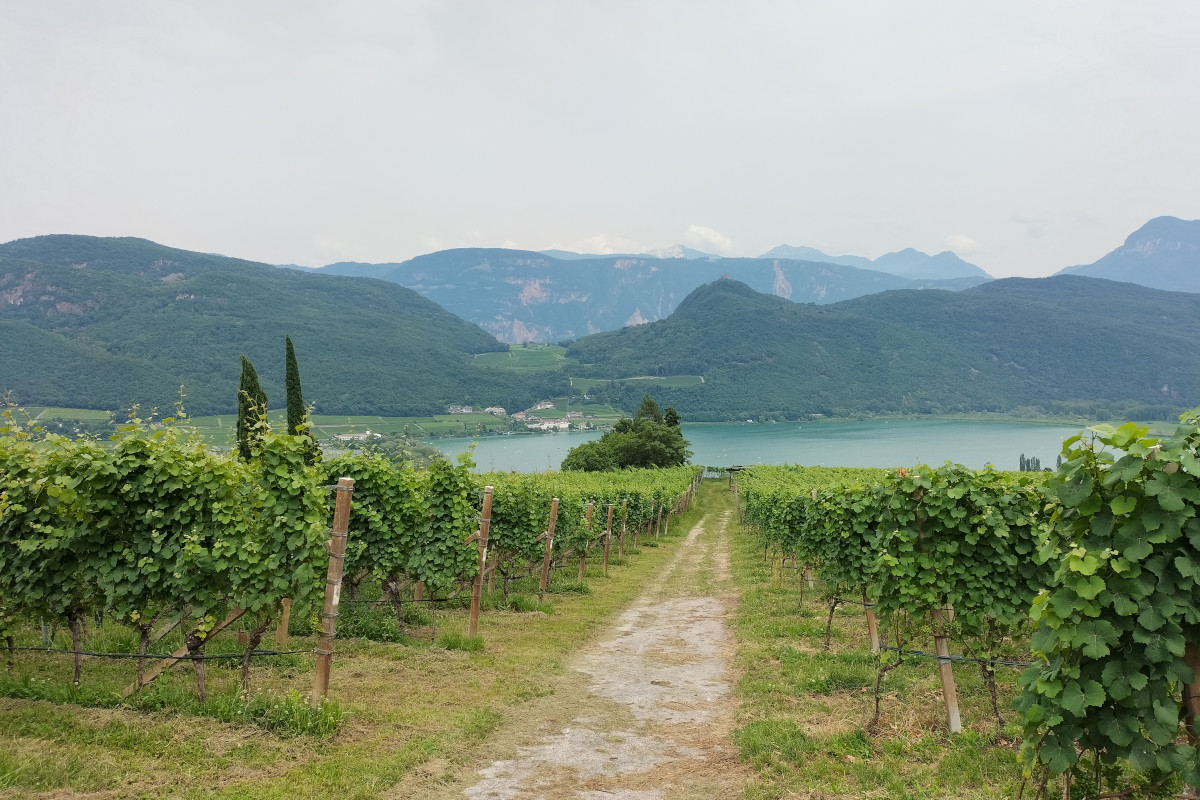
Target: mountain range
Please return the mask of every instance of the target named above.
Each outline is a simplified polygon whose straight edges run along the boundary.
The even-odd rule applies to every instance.
[[[571,394],[570,376],[607,379],[588,392],[625,409],[635,408],[648,383],[624,380],[640,376],[702,375],[702,384],[653,387],[656,398],[697,421],[873,413],[1027,410],[1109,417],[1165,418],[1200,401],[1200,296],[1066,273],[1049,279],[913,279],[844,264],[786,259],[603,257],[563,260],[528,251],[451,249],[394,265],[338,265],[322,270],[294,269],[171,248],[141,239],[56,235],[0,243],[0,389],[29,404],[122,410],[134,403],[169,410],[182,383],[192,414],[227,412],[234,408],[240,353],[255,362],[269,397],[282,398],[282,341],[290,333],[300,357],[306,398],[324,414],[430,414],[452,403],[528,407],[537,400]],[[1127,239],[1124,246],[1089,267],[1179,282],[1195,275],[1196,223],[1160,217]],[[494,326],[544,340],[552,325],[599,334],[573,336],[565,368],[515,372],[484,364],[474,356],[506,349],[494,335],[396,282],[402,279]],[[947,285],[963,291],[918,291]]]
[[[1168,215],[1151,220],[1126,238],[1122,245],[1092,264],[1065,268],[1059,274],[1073,274],[1134,283],[1150,287],[1174,291],[1200,292],[1200,220],[1182,220]]]
[[[141,239],[58,235],[19,240],[0,245],[0,391],[10,391],[22,403],[117,410],[139,403],[169,412],[182,384],[192,414],[223,413],[235,409],[242,352],[255,364],[270,399],[283,400],[284,337],[290,334],[300,360],[305,398],[326,414],[440,414],[450,402],[522,407],[567,390],[566,377],[555,374],[515,374],[475,365],[474,354],[507,349],[497,339],[403,286],[380,281],[287,270],[253,262],[174,249]]]
[[[700,258],[681,252],[681,256],[664,258],[644,255],[590,256],[563,253],[561,258],[533,251],[471,248],[438,251],[395,264],[334,263],[317,271],[328,274],[378,277],[410,288],[506,342],[557,342],[665,318],[691,290],[726,274],[757,289],[796,302],[825,304],[891,289],[962,289],[990,279],[984,272],[964,262],[907,251],[892,255],[898,268],[924,260],[926,275],[903,276],[892,272],[828,262],[782,258]],[[944,265],[950,278],[933,277]]]
[[[801,303],[827,304],[893,289],[965,289],[993,279],[986,271],[948,251],[931,255],[908,247],[873,259],[852,255],[830,255],[808,246],[779,245],[757,258],[724,258],[679,245],[649,253],[618,255],[593,255],[557,250],[539,252],[494,248],[462,248],[428,253],[403,262],[371,264],[341,261],[318,269],[323,273],[377,278],[409,287],[505,342],[558,342],[666,318],[694,288],[727,275],[758,290]],[[1093,264],[1066,268],[1061,274],[1077,274],[1135,283],[1164,290],[1200,292],[1200,222],[1160,216],[1129,236],[1124,245]]]
[[[1168,418],[1200,402],[1200,294],[1175,293],[1080,276],[1050,278],[997,280],[959,292],[890,291],[823,306],[791,303],[727,278],[697,288],[664,320],[587,337],[570,345],[567,355],[583,364],[574,374],[599,378],[682,375],[703,375],[702,385],[654,388],[655,399],[695,421],[900,413],[934,414],[1025,409],[1036,413],[1079,413],[1106,418]],[[645,384],[616,381],[590,390],[593,395],[624,407],[635,406]]]
[[[760,258],[776,258],[831,263],[878,271],[913,279],[937,279],[970,278],[990,281],[991,276],[982,269],[961,259],[954,252],[944,251],[933,256],[911,248],[885,254],[874,260],[852,255],[830,256],[814,248],[803,246],[780,245],[764,254]]]

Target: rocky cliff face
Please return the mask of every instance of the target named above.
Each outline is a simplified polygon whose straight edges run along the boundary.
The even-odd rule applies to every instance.
[[[1129,236],[1122,245],[1092,264],[1069,267],[1061,272],[1139,284],[1144,286],[1172,291],[1200,292],[1200,220],[1185,220],[1164,216],[1151,220]]]
[[[500,249],[455,249],[421,256],[379,272],[384,279],[413,289],[455,314],[474,323],[504,342],[557,342],[663,319],[695,288],[727,274],[757,289],[801,303],[828,303],[895,288],[962,288],[982,282],[983,278],[952,281],[918,280],[848,266],[778,258],[740,259],[634,256],[557,257],[542,253]],[[330,269],[348,269],[348,265],[331,265]],[[359,272],[371,265],[351,265]]]

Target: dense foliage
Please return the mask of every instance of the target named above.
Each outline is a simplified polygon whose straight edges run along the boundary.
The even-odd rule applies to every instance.
[[[670,406],[671,422],[666,421],[656,402],[647,393],[633,418],[621,419],[598,440],[586,442],[572,449],[561,464],[563,471],[603,472],[631,468],[644,469],[683,466],[691,455],[687,441],[683,438],[678,414]]]
[[[980,633],[1023,623],[1036,593],[1047,583],[1047,574],[1032,558],[1039,544],[1044,504],[1040,474],[998,472],[990,468],[974,470],[949,463],[937,469],[921,465],[893,471],[755,467],[739,479],[748,518],[759,526],[768,545],[820,571],[830,593],[853,598],[866,592],[883,618],[953,606],[960,631]]]
[[[261,431],[248,462],[209,450],[193,432],[173,425],[151,426],[134,416],[107,442],[47,435],[18,426],[9,414],[0,434],[0,593],[18,613],[67,620],[78,652],[83,618],[98,612],[110,613],[138,628],[144,655],[151,625],[169,614],[180,615],[191,654],[202,655],[208,630],[231,608],[242,608],[256,620],[255,630],[260,636],[286,596],[300,603],[319,588],[316,565],[323,561],[328,511],[317,473],[305,465],[306,440]],[[203,662],[196,661],[199,696],[204,696]]]
[[[674,406],[688,420],[795,419],[816,415],[844,417],[860,414],[990,412],[1078,414],[1094,418],[1174,419],[1200,397],[1200,295],[1174,293],[1080,277],[1062,276],[1042,280],[1012,279],[993,281],[962,292],[890,291],[824,306],[805,305],[757,292],[734,280],[722,280],[698,288],[665,320],[586,337],[571,344],[567,355],[583,364],[576,375],[601,378],[641,375],[703,375],[705,383],[688,387],[654,387],[657,402]],[[645,388],[619,381],[588,390],[595,400],[633,409]]]
[[[236,438],[239,456],[245,461],[250,461],[253,447],[266,423],[268,399],[260,384],[256,370],[248,359],[242,354],[241,359],[241,373],[237,397],[237,409]]]
[[[139,635],[139,682],[153,627],[177,616],[196,671],[198,696],[205,694],[204,651],[210,632],[226,614],[240,614],[248,636],[243,658],[243,687],[247,692],[250,657],[287,597],[301,608],[324,589],[329,484],[344,476],[355,478],[350,536],[345,556],[345,580],[353,597],[364,580],[378,581],[385,595],[398,597],[419,582],[430,594],[443,597],[470,583],[480,568],[476,548],[467,538],[479,527],[480,499],[485,480],[496,485],[489,567],[507,578],[541,564],[540,534],[545,529],[552,496],[560,498],[560,520],[553,556],[584,555],[605,529],[587,510],[621,505],[620,522],[637,527],[686,504],[699,473],[697,469],[627,471],[605,476],[479,476],[470,472],[469,458],[454,466],[442,457],[420,471],[377,454],[349,454],[310,465],[307,437],[271,433],[265,424],[254,428],[248,460],[209,449],[193,430],[172,420],[152,424],[134,416],[107,441],[48,435],[36,427],[18,424],[10,408],[0,429],[0,636],[20,619],[64,620],[72,632],[76,653],[76,683],[80,681],[81,638],[85,620],[103,614],[133,627]]]
[[[495,338],[402,286],[367,279],[330,276],[164,247],[141,239],[49,236],[0,244],[0,352],[0,391],[12,390],[21,402],[81,408],[124,409],[137,402],[169,410],[183,384],[193,414],[230,413],[235,409],[239,352],[264,369],[259,378],[270,397],[284,397],[284,375],[276,347],[289,334],[305,360],[305,399],[321,413],[416,415],[442,413],[451,402],[521,408],[570,391],[566,378],[558,372],[518,374],[476,365],[474,354],[505,349]]]
[[[1056,774],[1071,768],[1096,781],[1107,778],[1124,758],[1152,785],[1168,785],[1174,775],[1200,787],[1200,752],[1194,738],[1200,731],[1183,702],[1200,666],[1200,479],[1200,412],[1198,408],[1172,436],[1157,440],[1135,425],[1096,428],[1064,443],[1064,461],[1049,488],[1061,507],[1040,557],[1055,573],[1033,605],[1033,615],[1042,625],[1031,644],[1045,662],[1028,670],[1022,678],[1024,692],[1017,707],[1023,712],[1026,739],[1022,754],[1028,764],[1044,763]],[[1188,725],[1186,740],[1180,737],[1180,720]]]

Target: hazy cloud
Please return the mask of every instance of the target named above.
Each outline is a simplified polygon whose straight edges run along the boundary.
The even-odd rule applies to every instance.
[[[978,241],[964,234],[952,234],[946,238],[945,243],[946,249],[953,251],[959,256],[963,256],[980,251],[983,247]]]
[[[1153,216],[1200,218],[1200,104],[1190,101],[1200,69],[1200,4],[1193,0],[948,3],[931,0],[720,3],[710,0],[592,3],[528,0],[501,3],[274,0],[185,2],[65,0],[0,0],[0,241],[47,233],[143,236],[174,246],[271,262],[317,265],[332,259],[399,261],[441,247],[564,242],[577,251],[641,252],[678,243],[721,254],[756,255],[784,242],[871,257],[908,247],[934,251],[953,230],[985,244],[975,262],[994,275],[1043,274],[1100,257]]]
[[[644,252],[649,249],[642,244],[625,237],[602,234],[597,234],[573,241],[565,245],[553,244],[541,249],[558,249],[578,253],[602,255],[621,254],[634,254]]]
[[[684,238],[684,244],[699,250],[715,254],[728,255],[733,251],[733,243],[731,239],[720,232],[710,227],[694,224],[689,226]]]
[[[1027,236],[1034,239],[1040,239],[1045,236],[1048,220],[1030,217],[1017,216],[1013,218],[1016,223],[1024,227]]]

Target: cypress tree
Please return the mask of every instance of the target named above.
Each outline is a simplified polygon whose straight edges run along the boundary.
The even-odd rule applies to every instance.
[[[267,396],[261,387],[256,371],[250,361],[242,354],[242,368],[238,396],[237,436],[239,455],[245,462],[251,459],[252,444],[259,438],[258,426],[266,423]]]
[[[285,339],[286,344],[285,367],[287,429],[288,435],[296,435],[303,423],[305,410],[302,394],[299,371],[291,339],[288,335]]]
[[[289,335],[285,339],[286,344],[285,371],[287,424],[287,434],[292,435],[309,435],[309,452],[306,460],[310,465],[315,462],[315,457],[320,452],[311,431],[305,430],[306,409],[302,395],[300,376],[297,361]]]

